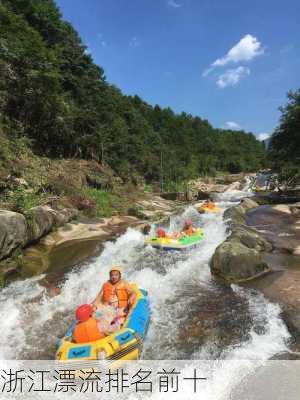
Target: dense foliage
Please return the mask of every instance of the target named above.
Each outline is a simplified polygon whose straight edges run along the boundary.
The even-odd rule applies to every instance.
[[[264,157],[264,147],[251,133],[227,131],[213,128],[206,120],[183,113],[177,115],[169,108],[163,109],[158,106],[153,107],[136,96],[124,96],[121,91],[107,82],[102,68],[95,65],[78,35],[70,24],[62,20],[60,13],[53,0],[2,0],[0,4],[0,126],[10,137],[23,136],[30,138],[35,152],[51,157],[78,157],[105,161],[123,177],[143,176],[148,182],[157,181],[161,174],[161,162],[163,166],[165,182],[177,182],[203,174],[213,174],[219,171],[239,172],[256,170],[262,165]]]
[[[288,92],[288,101],[286,105],[280,108],[281,116],[279,124],[271,138],[269,152],[269,156],[273,168],[278,174],[278,185],[288,190],[300,184],[300,90]]]
[[[280,109],[282,114],[280,120],[280,122],[271,139],[270,155],[276,167],[280,166],[290,164],[300,167],[300,90],[288,93],[288,103]]]

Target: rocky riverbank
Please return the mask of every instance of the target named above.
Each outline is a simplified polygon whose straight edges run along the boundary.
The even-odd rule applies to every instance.
[[[29,276],[55,269],[64,269],[81,262],[93,255],[100,249],[103,242],[117,236],[131,226],[142,226],[148,223],[147,221],[164,221],[184,207],[188,200],[193,200],[199,197],[198,189],[210,194],[222,192],[233,186],[237,189],[246,182],[247,177],[243,175],[232,175],[224,177],[200,179],[192,184],[193,190],[182,194],[177,193],[172,201],[154,193],[147,193],[136,189],[127,193],[125,189],[119,188],[119,193],[127,207],[123,209],[118,202],[114,212],[116,216],[109,218],[86,218],[86,212],[91,206],[89,199],[82,199],[78,202],[70,197],[65,198],[59,196],[48,198],[42,204],[24,211],[18,212],[6,209],[0,209],[0,281],[2,285],[12,279]],[[95,178],[91,180],[92,167],[100,173],[99,164],[91,166],[86,164],[83,172],[90,185],[96,187]],[[17,182],[13,181],[15,185],[20,185],[25,182]],[[126,210],[127,214],[121,213]]]
[[[26,277],[46,272],[48,273],[55,270],[64,272],[68,268],[80,263],[99,252],[104,242],[111,240],[124,233],[128,227],[143,229],[149,225],[149,220],[156,221],[167,218],[178,209],[183,206],[182,202],[166,200],[157,195],[143,193],[140,199],[135,202],[129,210],[133,214],[128,216],[116,215],[110,218],[97,218],[89,219],[81,215],[78,209],[67,207],[57,200],[44,205],[35,207],[23,213],[23,214],[6,210],[0,210],[0,280],[2,285],[13,279]]]
[[[54,202],[56,203],[34,207],[22,214],[20,213],[7,210],[0,210],[0,260],[1,260],[9,256],[15,251],[36,242],[55,228],[57,228],[67,223],[78,215],[78,210],[70,207],[64,207],[60,202]]]
[[[279,303],[283,311],[283,316],[291,332],[300,340],[300,203],[296,203],[287,205],[263,206],[249,212],[246,219],[248,224],[255,227],[260,233],[272,246],[272,251],[264,253],[264,258],[268,264],[272,269],[272,273],[260,279],[249,282],[249,286],[261,290],[267,298],[275,302]]]
[[[211,266],[211,272],[228,282],[238,282],[248,287],[257,289],[263,292],[268,299],[279,304],[283,311],[283,316],[288,326],[295,337],[300,338],[300,203],[273,205],[261,205],[250,199],[244,199],[241,204],[225,212],[224,216],[228,221],[231,233],[227,240],[218,247],[212,259]]]

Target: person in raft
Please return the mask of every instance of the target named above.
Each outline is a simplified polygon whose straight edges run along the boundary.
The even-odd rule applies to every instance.
[[[205,200],[203,204],[203,208],[204,207],[211,209],[215,208],[216,205],[215,204],[212,200],[208,199],[209,200]]]
[[[164,239],[179,239],[181,236],[180,232],[167,233],[164,228],[159,227],[156,232],[157,238]]]
[[[116,315],[111,323],[113,326],[114,330],[122,326],[131,307],[134,303],[136,297],[134,292],[131,288],[128,282],[122,279],[122,272],[121,267],[115,266],[111,268],[109,273],[110,279],[104,283],[99,293],[96,298],[92,303],[95,309],[101,310],[103,307],[103,305],[112,307],[115,311]]]
[[[197,230],[193,225],[193,223],[191,219],[187,219],[186,221],[185,219],[183,230],[182,228],[181,234],[184,236],[190,236],[194,234]]]
[[[106,335],[106,333],[100,330],[97,321],[93,316],[93,307],[89,304],[85,304],[80,306],[76,309],[76,317],[77,323],[74,329],[73,334],[73,339],[75,343],[83,343],[95,341],[104,338]]]

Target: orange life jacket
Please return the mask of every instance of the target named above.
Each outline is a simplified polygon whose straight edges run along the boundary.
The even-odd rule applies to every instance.
[[[104,333],[100,332],[97,326],[97,322],[94,317],[90,317],[87,321],[81,322],[78,323],[75,328],[73,334],[74,341],[77,343],[82,343],[95,341],[101,339],[105,337]]]
[[[195,233],[195,229],[191,226],[192,227],[185,228],[183,232],[187,235],[190,236],[194,234]]]
[[[122,308],[126,308],[128,305],[129,295],[124,282],[122,280],[113,285],[110,281],[107,281],[103,286],[103,299],[102,297],[103,302],[111,305],[115,305],[116,301],[113,299],[117,299],[117,307]]]

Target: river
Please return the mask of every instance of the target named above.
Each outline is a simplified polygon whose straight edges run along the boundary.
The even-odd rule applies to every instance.
[[[2,331],[2,338],[0,346],[0,359],[52,359],[54,355],[56,338],[63,335],[72,319],[75,307],[80,304],[93,300],[103,281],[107,279],[109,269],[112,264],[122,265],[125,279],[136,282],[148,291],[151,301],[152,317],[142,355],[142,359],[268,359],[286,351],[289,344],[290,336],[284,323],[280,317],[280,310],[278,306],[269,302],[259,293],[253,290],[243,289],[237,285],[225,286],[210,275],[209,262],[216,248],[228,235],[222,214],[199,215],[193,206],[188,206],[182,214],[171,218],[170,229],[176,229],[186,217],[192,218],[195,224],[204,230],[205,238],[198,247],[185,252],[161,252],[143,244],[143,235],[131,228],[114,242],[107,242],[104,249],[100,255],[72,269],[60,283],[62,291],[58,296],[50,298],[43,287],[38,283],[39,277],[12,283],[0,292]],[[249,194],[246,187],[244,191],[230,191],[218,196],[219,205],[225,209],[235,204],[243,197]]]

